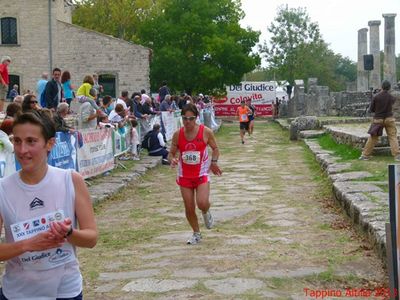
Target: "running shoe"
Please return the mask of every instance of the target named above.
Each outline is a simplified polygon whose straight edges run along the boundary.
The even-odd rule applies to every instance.
[[[199,232],[194,232],[192,236],[187,242],[188,245],[194,245],[200,243],[200,242],[202,238],[201,233]]]
[[[245,143],[243,139],[241,142],[243,145]]]
[[[370,157],[363,155],[362,154],[359,158],[359,160],[363,160],[366,161],[370,160]]]
[[[207,229],[211,229],[212,228],[214,224],[214,220],[209,210],[204,214],[203,213],[203,217],[205,225]]]

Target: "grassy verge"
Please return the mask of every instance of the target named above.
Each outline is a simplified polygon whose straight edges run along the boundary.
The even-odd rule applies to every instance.
[[[329,134],[325,134],[317,138],[317,140],[321,147],[326,150],[333,151],[334,156],[340,157],[340,159],[344,161],[357,159],[361,154],[361,150],[357,149],[354,148],[348,145],[342,144],[337,144],[335,140]]]

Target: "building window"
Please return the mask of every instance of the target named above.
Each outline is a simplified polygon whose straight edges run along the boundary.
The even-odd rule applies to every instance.
[[[1,18],[1,44],[17,44],[17,23],[16,18],[8,17],[4,17],[6,18]]]
[[[112,97],[116,97],[116,79],[115,75],[111,74],[100,74],[99,77],[98,81],[100,85],[102,85],[104,90],[102,94],[99,96],[109,95]]]
[[[14,99],[11,99],[10,94],[11,89],[12,89],[15,84],[18,85],[18,89],[19,95],[21,94],[20,91],[20,77],[19,75],[9,74],[9,89],[7,95],[7,99],[10,99],[11,101]]]

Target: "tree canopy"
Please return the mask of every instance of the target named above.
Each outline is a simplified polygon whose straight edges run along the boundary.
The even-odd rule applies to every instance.
[[[286,80],[292,84],[295,79],[302,79],[306,82],[309,77],[317,77],[319,84],[328,86],[333,90],[345,89],[345,82],[354,80],[356,75],[356,65],[349,59],[334,53],[323,40],[317,23],[312,22],[305,8],[290,8],[286,5],[278,8],[277,16],[268,28],[268,30],[272,35],[269,43],[265,43],[260,49],[269,64],[268,68],[270,73],[274,74],[278,80]]]
[[[138,32],[140,42],[152,48],[154,53],[151,68],[152,83],[156,85],[166,78],[171,87],[179,90],[208,92],[216,88],[223,88],[225,84],[238,84],[243,74],[252,70],[261,62],[258,56],[251,54],[252,49],[258,41],[259,32],[241,28],[239,24],[240,19],[244,17],[239,1],[227,0],[170,0],[164,5],[163,13],[144,22]]]
[[[260,64],[260,56],[252,53],[252,49],[258,41],[259,32],[248,29],[241,28],[239,22],[244,16],[239,0],[165,0],[161,1],[151,0],[120,0],[116,1],[100,0],[83,0],[78,6],[74,13],[73,18],[74,23],[89,28],[152,48],[152,57],[150,73],[151,84],[154,91],[163,80],[167,80],[170,88],[181,91],[209,92],[215,89],[223,88],[225,84],[238,84],[245,73],[249,72]]]

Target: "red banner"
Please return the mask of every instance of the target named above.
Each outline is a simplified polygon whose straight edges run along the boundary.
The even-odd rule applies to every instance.
[[[218,116],[235,116],[236,114],[237,109],[240,105],[231,105],[219,104],[215,103],[214,106],[215,115]],[[261,104],[257,105],[258,104],[254,105],[256,108],[256,116],[272,116],[273,114],[273,109],[272,104]]]

